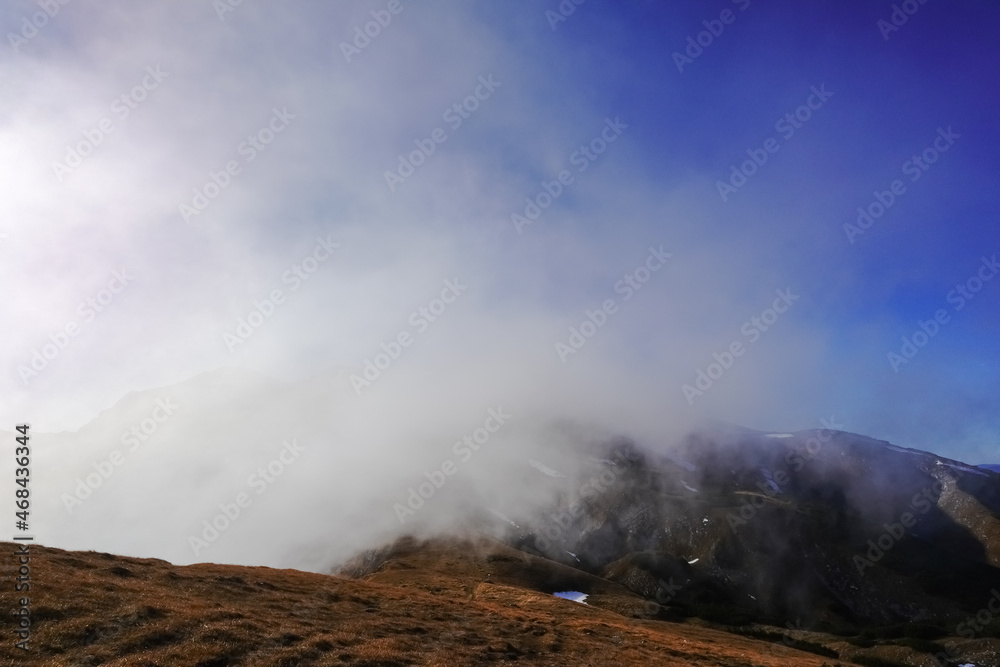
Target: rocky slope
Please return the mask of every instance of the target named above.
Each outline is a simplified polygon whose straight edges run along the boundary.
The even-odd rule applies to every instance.
[[[535,516],[510,518],[505,537],[510,544],[622,584],[645,598],[663,602],[660,617],[697,616],[739,622],[756,621],[841,632],[895,633],[905,624],[926,637],[962,636],[971,639],[998,636],[1000,615],[987,608],[1000,582],[1000,475],[937,456],[838,431],[808,431],[791,434],[767,434],[731,427],[716,427],[691,436],[670,451],[640,450],[626,440],[592,453],[590,468],[576,479],[548,479],[561,487],[558,503]]]

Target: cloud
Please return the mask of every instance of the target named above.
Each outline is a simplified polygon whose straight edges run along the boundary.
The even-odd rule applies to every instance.
[[[706,417],[783,430],[809,427],[833,413],[853,430],[979,453],[995,430],[986,406],[935,390],[961,351],[962,323],[938,356],[926,350],[901,382],[881,363],[911,312],[882,312],[912,276],[894,263],[893,227],[865,235],[866,248],[853,249],[842,239],[841,213],[852,211],[883,178],[874,166],[844,177],[842,148],[858,130],[845,119],[863,100],[830,76],[835,96],[727,203],[718,199],[715,183],[829,72],[789,64],[785,83],[749,95],[748,72],[761,68],[733,56],[742,37],[739,24],[686,74],[652,71],[670,48],[649,46],[653,27],[682,41],[698,20],[586,6],[552,32],[540,1],[515,10],[443,2],[407,3],[348,62],[343,50],[383,7],[380,3],[239,4],[220,19],[211,3],[69,3],[28,43],[0,54],[0,74],[9,92],[0,99],[1,188],[0,318],[7,323],[0,378],[4,423],[30,422],[39,434],[85,429],[53,437],[52,539],[188,558],[182,538],[245,484],[245,477],[299,431],[310,449],[288,472],[289,486],[274,486],[213,551],[221,558],[278,559],[280,549],[259,538],[290,512],[299,538],[326,520],[331,531],[397,531],[391,502],[447,456],[449,443],[477,426],[488,408],[509,405],[518,425],[496,437],[500,475],[476,458],[452,487],[496,496],[545,442],[561,419],[665,443]],[[147,407],[117,410],[99,430],[93,418],[135,391],[162,388],[230,366],[286,382],[303,407],[287,404],[273,387],[252,400],[224,381],[210,402],[191,399],[139,473],[139,458],[84,509],[94,519],[68,522],[57,498],[114,447]],[[969,436],[943,439],[955,422],[933,419],[916,431],[905,424],[899,402],[970,416]],[[163,523],[164,535],[148,541],[90,529],[101,512],[129,525],[148,515]],[[350,381],[402,334],[414,340],[359,397]],[[692,406],[682,391],[736,342],[747,348]],[[564,172],[573,179],[521,234],[511,220]],[[744,326],[772,306],[776,290],[791,290],[802,299],[766,329]],[[607,318],[565,362],[558,351],[610,300]],[[652,247],[672,255],[639,289],[619,287],[644,266]],[[456,279],[468,289],[433,320],[422,312]],[[339,245],[329,258],[309,264],[321,239]],[[115,273],[134,275],[124,290],[104,295]],[[596,143],[610,124],[626,126],[615,140]],[[35,7],[23,2],[11,15],[15,23]],[[923,277],[931,296],[948,282]],[[346,408],[326,413],[329,395]],[[722,77],[713,57],[735,69]],[[403,179],[389,188],[386,171]]]

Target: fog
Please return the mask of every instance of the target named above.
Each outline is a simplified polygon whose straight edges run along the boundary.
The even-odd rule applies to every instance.
[[[715,191],[730,162],[761,139],[753,130],[724,131],[741,113],[719,111],[720,127],[684,127],[706,108],[740,103],[748,89],[729,80],[707,79],[708,99],[675,71],[645,72],[639,52],[615,50],[644,14],[605,18],[588,3],[553,30],[545,2],[527,2],[521,10],[476,8],[460,2],[386,3],[132,3],[74,1],[0,56],[0,112],[3,317],[2,437],[22,422],[31,424],[33,532],[44,545],[164,558],[179,563],[209,561],[324,569],[346,555],[402,534],[454,529],[488,508],[510,516],[544,502],[552,490],[534,462],[572,478],[588,445],[616,435],[631,436],[647,448],[665,449],[709,418],[766,430],[812,428],[833,415],[850,430],[983,463],[995,452],[996,415],[982,389],[996,384],[996,365],[958,376],[997,298],[987,293],[900,376],[887,367],[885,354],[916,326],[908,315],[879,310],[913,275],[894,265],[873,276],[868,266],[900,252],[896,231],[872,230],[865,251],[845,242],[841,223],[885,171],[852,173],[856,188],[837,169],[810,175],[818,157],[843,141],[854,99],[838,91],[797,140],[729,205]],[[764,131],[829,73],[793,71],[753,119]],[[940,275],[916,279],[930,302],[975,271],[979,258],[957,254]],[[4,33],[20,34],[39,5],[15,1],[3,11]],[[653,14],[679,44],[699,16]],[[412,516],[399,510],[420,484],[445,480]],[[687,162],[691,132],[702,138],[699,153],[721,156],[712,167]],[[229,525],[209,541],[206,526],[229,507]],[[685,107],[652,112],[653,80],[657,99],[683,99]],[[356,31],[375,19],[384,22],[374,37],[356,42]],[[15,464],[5,456],[0,465],[6,489]],[[587,35],[605,34],[609,43],[594,50]]]

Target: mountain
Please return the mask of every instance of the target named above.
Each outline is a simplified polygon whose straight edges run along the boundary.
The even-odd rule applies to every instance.
[[[236,526],[207,550],[194,554],[187,536],[200,534],[201,521],[213,519],[220,503],[231,502],[238,491],[257,496],[245,480],[280,454],[286,441],[306,447],[314,463],[321,455],[313,442],[336,442],[328,425],[335,421],[334,410],[345,403],[349,386],[337,370],[300,382],[282,382],[244,369],[222,368],[168,386],[130,392],[78,430],[48,433],[32,428],[32,487],[33,531],[49,545],[70,549],[100,549],[122,554],[160,557],[175,562],[214,560],[244,564],[275,563],[285,551],[277,541],[261,545],[251,557],[237,543],[240,529],[275,530],[264,509],[245,513]],[[273,484],[268,484],[266,500],[276,501],[281,493],[307,503],[309,497],[297,493],[292,478],[309,470],[296,462]],[[13,480],[14,457],[1,457],[0,473]],[[14,434],[0,434],[10,443]],[[153,523],[158,531],[144,530]]]
[[[680,445],[659,452],[622,440],[590,455],[591,466],[573,481],[547,478],[546,483],[560,485],[559,501],[533,516],[506,518],[505,539],[509,544],[622,585],[649,600],[659,600],[658,618],[674,619],[693,616],[736,624],[760,622],[840,633],[890,637],[909,631],[925,638],[962,637],[986,642],[996,664],[1000,635],[1000,615],[991,609],[1000,599],[1000,475],[953,460],[844,432],[812,430],[783,435],[716,426],[688,436]]]
[[[675,440],[632,440],[569,421],[543,427],[516,409],[509,425],[492,422],[505,408],[470,400],[458,429],[451,415],[432,422],[407,391],[357,397],[341,371],[290,384],[225,368],[172,386],[130,394],[74,433],[33,433],[32,528],[41,544],[79,550],[71,554],[38,546],[40,573],[51,555],[59,569],[49,571],[37,595],[38,638],[52,655],[89,640],[82,630],[118,605],[127,611],[129,644],[107,644],[174,665],[156,645],[143,648],[142,629],[162,629],[129,601],[142,590],[127,587],[135,561],[81,551],[96,548],[133,556],[157,556],[177,563],[222,562],[219,577],[250,577],[239,565],[295,566],[294,578],[339,572],[338,587],[374,582],[430,597],[414,598],[413,617],[434,620],[436,601],[465,605],[483,591],[521,607],[607,613],[611,627],[669,634],[638,640],[675,651],[679,625],[760,638],[835,659],[926,663],[938,653],[946,664],[1000,665],[1000,473],[837,429],[766,433],[714,422]],[[516,649],[492,659],[570,660],[561,647],[577,646],[557,617],[558,652],[530,639],[519,644],[484,624],[473,632],[495,648],[511,643]],[[157,561],[143,573],[174,572],[156,595],[226,600],[223,588],[199,592],[183,583],[194,571]],[[280,599],[245,597],[296,619],[292,593]],[[198,644],[200,634],[183,623],[162,646]],[[95,604],[93,586],[106,586],[119,597]],[[783,664],[773,652],[737,664]],[[44,640],[46,623],[71,639]],[[0,459],[0,473],[13,474],[14,457]],[[372,619],[372,642],[390,631]],[[79,602],[79,609],[48,596],[57,592]],[[256,655],[249,638],[240,656]]]
[[[780,665],[1000,665],[1000,567],[1000,475],[938,456],[835,430],[771,434],[718,425],[695,432],[669,448],[642,447],[624,437],[582,446],[575,460],[529,460],[530,486],[552,486],[551,503],[521,515],[471,508],[472,520],[432,537],[402,537],[356,554],[325,574],[232,565],[171,565],[167,561],[31,546],[31,653],[25,656],[8,641],[0,647],[0,659],[14,664],[229,665],[376,665],[509,663],[775,666]],[[8,556],[0,565],[0,576],[14,580],[16,559]],[[19,606],[10,586],[0,592],[0,605]]]

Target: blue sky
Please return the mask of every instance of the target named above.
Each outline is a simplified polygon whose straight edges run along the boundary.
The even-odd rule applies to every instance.
[[[891,21],[892,2],[583,2],[553,28],[556,0],[511,3],[401,2],[401,10],[348,62],[341,46],[389,6],[382,1],[243,3],[220,15],[212,2],[134,4],[72,0],[24,42],[10,39],[40,7],[25,0],[4,5],[0,57],[0,171],[0,275],[4,283],[3,420],[54,430],[79,427],[130,390],[166,385],[224,366],[244,367],[289,380],[335,367],[357,373],[452,278],[465,280],[469,289],[392,369],[400,384],[440,392],[442,414],[455,385],[486,403],[498,392],[540,414],[582,416],[649,438],[666,437],[708,417],[773,431],[816,427],[831,415],[848,430],[976,463],[1000,460],[999,279],[990,281],[959,311],[946,297],[1000,250],[996,161],[1000,8],[990,2],[928,0],[885,39],[878,21]],[[340,244],[338,253],[293,294],[281,276],[313,251],[318,236]],[[224,338],[275,288],[289,301],[233,351]],[[448,136],[393,193],[384,176],[438,128]],[[536,220],[519,231],[511,218],[565,170],[574,178]],[[660,246],[672,256],[628,302],[614,286]],[[898,179],[905,188],[880,219],[851,242],[844,229]],[[561,356],[559,346],[608,298],[617,308],[580,350]],[[77,305],[99,294],[123,267],[136,276],[92,322],[85,322]],[[941,308],[949,319],[908,362],[893,368],[889,358]],[[55,166],[107,117],[115,125],[79,166],[60,179]],[[240,168],[205,210],[186,219],[182,209],[231,160]],[[799,298],[751,343],[742,326],[772,307],[776,290],[790,290]],[[20,370],[71,321],[81,329],[35,376]],[[293,117],[251,161],[239,150],[248,136],[268,128],[276,110]],[[700,396],[684,393],[736,341],[746,348]],[[455,129],[443,115],[492,76],[498,84]],[[617,121],[621,132],[583,172],[572,156]],[[952,139],[914,182],[903,165],[933,146],[941,128]],[[749,159],[747,152],[768,157],[723,201],[717,185]],[[675,55],[706,30],[722,30],[679,72]],[[111,103],[147,80],[150,86],[124,119]],[[790,137],[775,124],[813,99],[814,108]],[[167,73],[159,83],[145,77],[156,65]],[[814,88],[833,93],[820,103]]]

